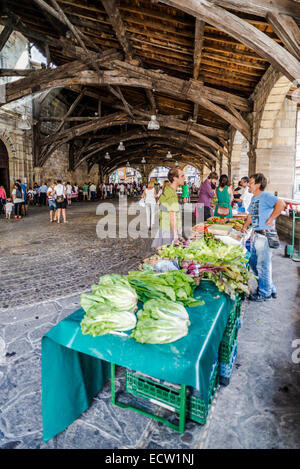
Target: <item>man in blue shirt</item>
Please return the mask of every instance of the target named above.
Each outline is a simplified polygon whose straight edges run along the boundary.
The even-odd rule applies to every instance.
[[[27,190],[27,186],[24,182],[24,184],[22,184],[20,179],[16,180],[16,182],[20,184],[24,197],[24,201],[22,204],[22,208],[23,216],[27,216],[28,214],[28,201]]]
[[[272,252],[269,247],[268,240],[266,236],[266,232],[276,232],[275,220],[285,208],[286,203],[270,193],[263,192],[267,184],[267,180],[262,173],[256,173],[250,177],[249,186],[249,192],[253,194],[251,202],[248,208],[249,214],[247,218],[242,231],[245,232],[250,224],[251,224],[254,231],[254,235],[251,248],[250,265],[255,274],[258,278],[258,289],[256,294],[249,296],[249,300],[261,302],[271,298],[277,298],[276,290],[272,280]]]

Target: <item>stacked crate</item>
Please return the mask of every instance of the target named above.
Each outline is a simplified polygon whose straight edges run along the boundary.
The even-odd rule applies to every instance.
[[[224,385],[228,385],[230,382],[231,375],[237,353],[237,341],[238,331],[241,326],[240,312],[241,310],[241,303],[242,299],[241,296],[237,296],[234,306],[228,320],[219,349],[219,353],[218,357],[219,363],[219,380],[220,384]]]
[[[128,369],[126,369],[126,391],[138,397],[140,397],[173,411],[179,414],[180,402],[180,386],[169,383],[165,381],[156,379]],[[202,399],[201,394],[192,387],[188,387],[187,392],[187,418],[201,424],[206,425],[207,417],[217,389],[219,385],[219,372],[218,361],[216,360],[212,368],[209,383],[209,391],[208,406],[205,405],[205,401]]]

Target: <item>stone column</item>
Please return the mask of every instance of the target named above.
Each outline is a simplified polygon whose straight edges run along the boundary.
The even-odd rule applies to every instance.
[[[34,183],[35,181],[38,185],[42,184],[42,176],[43,168],[41,167],[34,167]]]

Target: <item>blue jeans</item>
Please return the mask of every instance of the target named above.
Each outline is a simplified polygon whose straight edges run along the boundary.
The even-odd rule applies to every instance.
[[[271,294],[276,292],[275,286],[272,281],[272,253],[269,247],[267,237],[262,234],[255,234],[253,239],[250,258],[249,262],[252,269],[255,275],[258,276],[258,294],[264,297],[268,297],[272,295]]]

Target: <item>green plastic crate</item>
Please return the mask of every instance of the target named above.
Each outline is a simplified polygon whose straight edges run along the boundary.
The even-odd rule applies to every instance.
[[[180,404],[180,387],[175,385],[158,380],[149,376],[141,375],[140,373],[130,370],[126,370],[126,391],[134,395],[159,404],[175,412],[179,412]],[[194,395],[190,388],[187,397],[187,418],[203,425],[205,425],[210,407],[219,384],[218,367],[218,362],[215,362],[211,376],[209,386],[209,404],[207,408],[203,399],[198,395]]]
[[[230,361],[230,359],[234,345],[237,339],[239,327],[239,317],[237,317],[234,323],[227,327],[227,325],[221,342],[219,348],[218,358],[219,362],[226,363],[228,364]]]

